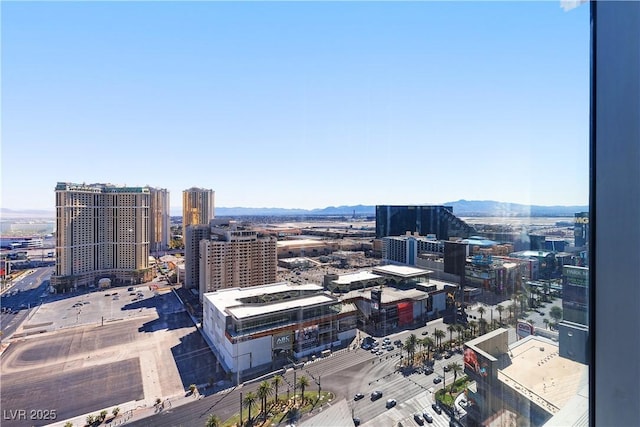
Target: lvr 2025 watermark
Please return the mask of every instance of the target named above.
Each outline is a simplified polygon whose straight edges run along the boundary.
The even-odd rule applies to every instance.
[[[22,409],[2,409],[2,420],[21,420],[44,421],[51,421],[56,420],[57,416],[57,409],[34,409],[30,410]]]

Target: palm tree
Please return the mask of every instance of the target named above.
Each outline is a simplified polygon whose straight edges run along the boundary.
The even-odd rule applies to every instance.
[[[221,422],[217,415],[213,414],[211,414],[207,420],[205,426],[206,427],[219,427],[221,426]]]
[[[408,354],[408,358],[410,358],[411,362],[410,362],[413,367],[415,351],[417,343],[417,338],[415,334],[411,334],[405,341],[405,344],[404,344]]]
[[[277,405],[278,401],[278,389],[280,384],[282,384],[283,380],[281,376],[279,375],[275,375],[272,380],[272,384],[275,390],[275,402]]]
[[[481,305],[478,309],[478,313],[480,314],[481,318],[482,320],[483,318],[483,316],[486,311],[486,309],[482,306]]]
[[[423,345],[427,348],[427,361],[429,361],[430,357],[430,350],[434,347],[434,343],[433,339],[429,337],[425,337],[422,341],[423,341]]]
[[[476,336],[476,332],[478,325],[478,323],[477,322],[472,320],[473,321],[469,321],[469,327],[470,327],[472,332],[472,336]]]
[[[521,312],[524,313],[525,311],[525,304],[527,304],[528,300],[528,299],[527,295],[520,295],[519,297]]]
[[[550,328],[549,327],[550,320],[549,322],[549,320],[545,318],[544,320],[543,318],[543,322],[544,324],[546,329]]]
[[[499,322],[501,326],[502,324],[502,314],[504,310],[504,307],[502,305],[498,305],[496,309],[498,311],[499,315]]]
[[[478,322],[479,325],[480,335],[484,335],[487,331],[487,326],[488,322],[485,319],[481,318]]]
[[[261,413],[266,417],[266,412],[267,398],[272,394],[273,390],[270,383],[266,381],[261,382],[257,390],[257,396],[261,402]]]
[[[301,389],[302,403],[304,406],[304,396],[305,388],[309,386],[310,384],[309,380],[306,376],[302,376],[298,379],[297,386]]]
[[[447,326],[447,331],[448,331],[450,335],[449,345],[451,348],[452,342],[452,335],[455,330],[456,330],[455,325],[450,324],[450,325]]]
[[[456,327],[456,331],[458,335],[458,342],[461,344],[463,341],[462,336],[465,330],[465,326],[462,324],[457,324]]]
[[[442,337],[443,339],[446,335],[444,331],[439,329],[435,329],[433,333],[433,334],[436,339],[436,345],[439,347],[441,347],[442,341]]]
[[[452,385],[451,384],[450,394],[452,394],[455,383],[456,382],[458,373],[462,371],[462,367],[459,363],[455,362],[451,362],[448,366],[454,374],[454,379]]]
[[[248,408],[248,423],[251,424],[251,407],[254,406],[255,402],[256,402],[257,398],[256,394],[252,392],[248,392],[245,396],[243,400],[243,406],[247,408]]]
[[[510,315],[510,318],[514,318],[517,317],[517,305],[514,301],[514,303],[511,303],[508,307]]]

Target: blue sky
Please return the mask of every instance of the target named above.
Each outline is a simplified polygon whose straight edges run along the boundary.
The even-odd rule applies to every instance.
[[[322,208],[330,205],[443,203],[460,199],[555,205],[588,204],[589,6],[564,12],[557,1],[541,2],[175,2],[2,2],[2,208],[53,210],[56,181],[145,185],[169,189],[172,206],[180,206],[182,190],[194,186],[215,189],[217,206]]]

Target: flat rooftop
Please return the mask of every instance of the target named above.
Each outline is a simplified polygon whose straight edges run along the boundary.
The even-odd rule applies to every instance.
[[[510,354],[511,364],[502,370],[498,370],[497,378],[504,384],[551,414],[555,414],[583,389],[588,380],[588,366],[559,356],[557,344],[541,337],[529,336],[510,347]]]
[[[427,276],[433,271],[424,269],[406,266],[394,265],[386,265],[384,266],[374,267],[372,270],[373,273],[377,273],[389,276],[389,275],[404,278],[410,278]]]
[[[391,303],[408,299],[410,299],[418,301],[424,299],[428,296],[427,292],[422,291],[415,289],[408,289],[404,290],[391,287],[382,287],[382,304]],[[343,300],[349,300],[357,298],[362,298],[371,299],[371,290],[380,288],[376,286],[371,288],[353,290],[349,292],[341,294],[340,299]]]
[[[277,247],[297,247],[312,246],[325,245],[330,242],[326,240],[314,239],[298,239],[294,240],[289,240],[277,241]]]
[[[269,304],[247,304],[230,307],[228,307],[226,311],[230,314],[239,319],[283,311],[289,311],[293,309],[298,309],[322,304],[338,302],[337,300],[329,295],[325,294],[304,297],[284,300]]]
[[[222,289],[217,291],[203,294],[203,299],[207,300],[221,312],[227,311],[240,317],[251,316],[250,310],[244,311],[231,311],[244,307],[257,307],[261,314],[285,309],[285,306],[280,306],[281,303],[294,302],[299,306],[308,299],[318,296],[324,296],[330,300],[336,300],[328,295],[323,293],[323,287],[319,285],[310,283],[297,285],[286,282],[279,282],[275,283],[243,288],[237,288]],[[313,291],[318,292],[303,299],[297,298],[293,298],[286,300],[278,300],[271,304],[266,303],[254,304],[245,304],[241,300],[247,298],[272,294],[291,292],[295,294],[296,291]]]
[[[345,285],[350,284],[356,282],[373,280],[382,278],[384,277],[370,272],[371,271],[362,271],[338,276],[338,279],[333,280],[332,283],[339,285]]]

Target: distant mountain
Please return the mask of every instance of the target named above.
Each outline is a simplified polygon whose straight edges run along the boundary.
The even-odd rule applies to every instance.
[[[231,208],[219,207],[214,208],[216,216],[268,216],[291,215],[317,215],[321,216],[332,215],[353,215],[355,211],[355,215],[375,215],[375,206],[355,205],[357,206],[342,206],[336,207],[332,206],[320,209],[296,209],[274,208],[251,208],[235,207]]]
[[[572,216],[577,212],[588,212],[588,206],[551,206],[529,205],[492,201],[477,201],[459,200],[441,204],[445,206],[452,206],[454,214],[459,217],[482,216],[527,216],[538,217],[542,216],[553,217],[565,217]],[[331,206],[320,209],[256,208],[234,207],[215,207],[216,216],[259,216],[316,215],[320,216],[335,215],[352,216],[355,212],[356,216],[375,216],[375,205],[345,205],[341,206]],[[55,210],[17,210],[2,208],[0,214],[2,219],[55,218]],[[171,214],[175,216],[181,216],[182,212],[180,207],[171,207]]]
[[[32,209],[22,210],[17,210],[4,208],[0,208],[0,219],[6,220],[9,219],[55,219],[56,214],[54,210],[36,210]]]
[[[587,205],[579,206],[552,206],[528,205],[491,201],[474,201],[461,200],[457,201],[444,203],[443,205],[453,207],[454,214],[459,217],[472,216],[520,217],[524,216],[539,217],[543,216],[550,217],[570,217],[579,212],[586,212],[590,209]]]

